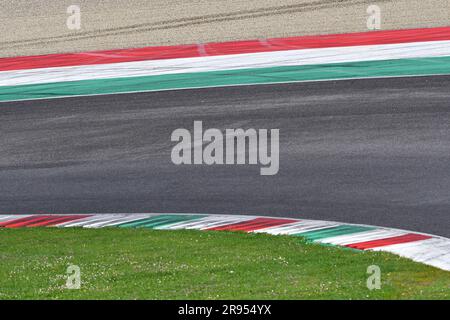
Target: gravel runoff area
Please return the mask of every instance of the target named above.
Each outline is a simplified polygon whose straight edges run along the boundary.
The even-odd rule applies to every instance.
[[[20,0],[1,0],[0,21],[0,30],[2,37],[0,44],[0,57],[121,48],[246,39],[259,39],[314,34],[322,34],[367,31],[367,7],[373,3],[381,8],[382,22],[382,29],[395,29],[443,26],[450,25],[450,0],[382,0],[378,1],[356,0],[246,0],[191,0],[187,1],[175,0],[42,0],[38,1]],[[77,3],[81,9],[81,30],[69,30],[66,24],[68,16],[67,7]]]

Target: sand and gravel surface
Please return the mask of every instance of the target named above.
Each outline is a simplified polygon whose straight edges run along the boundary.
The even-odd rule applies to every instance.
[[[383,1],[349,0],[165,0],[42,0],[35,1],[24,0],[1,0],[0,20],[1,24],[0,57],[93,50],[204,42],[303,35],[367,31],[367,7],[371,4],[376,4],[382,9],[382,29],[396,29],[420,27],[450,26],[450,0],[387,0]],[[81,7],[81,30],[69,30],[66,23],[68,17],[67,8],[75,3]]]

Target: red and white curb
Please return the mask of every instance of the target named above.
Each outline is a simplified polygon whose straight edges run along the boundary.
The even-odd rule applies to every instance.
[[[71,215],[65,214],[57,215],[53,214],[45,215],[0,215],[0,228],[47,227],[66,227],[98,228],[111,227],[136,228],[147,228],[163,230],[173,230],[190,229],[195,230],[236,231],[260,233],[265,233],[273,235],[284,235],[301,236],[312,242],[351,248],[358,250],[379,251],[389,252],[415,261],[445,270],[450,272],[450,239],[438,236],[389,228],[325,221],[300,219],[231,215],[179,214],[158,214],[83,214]]]

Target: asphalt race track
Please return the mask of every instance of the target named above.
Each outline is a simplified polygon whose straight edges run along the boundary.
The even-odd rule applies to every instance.
[[[402,228],[450,237],[450,76],[400,78],[251,86],[158,92],[4,103],[0,103],[0,214],[19,213],[103,213],[160,212],[250,214],[331,220]],[[274,176],[259,176],[259,165],[198,166],[174,166],[169,155],[175,143],[170,140],[171,132],[178,128],[192,129],[194,120],[202,120],[204,128],[280,128],[280,172]]]

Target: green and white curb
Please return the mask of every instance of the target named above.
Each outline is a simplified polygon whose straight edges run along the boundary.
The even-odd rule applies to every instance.
[[[261,233],[276,235],[286,235],[303,237],[312,242],[350,248],[358,250],[385,251],[422,263],[445,270],[450,271],[450,239],[442,237],[420,233],[388,228],[326,221],[299,219],[252,216],[228,215],[182,214],[114,214],[52,215],[0,215],[0,228],[58,227],[63,228],[103,228],[107,227],[128,228],[145,228],[161,230],[184,230],[225,231],[235,231]]]

